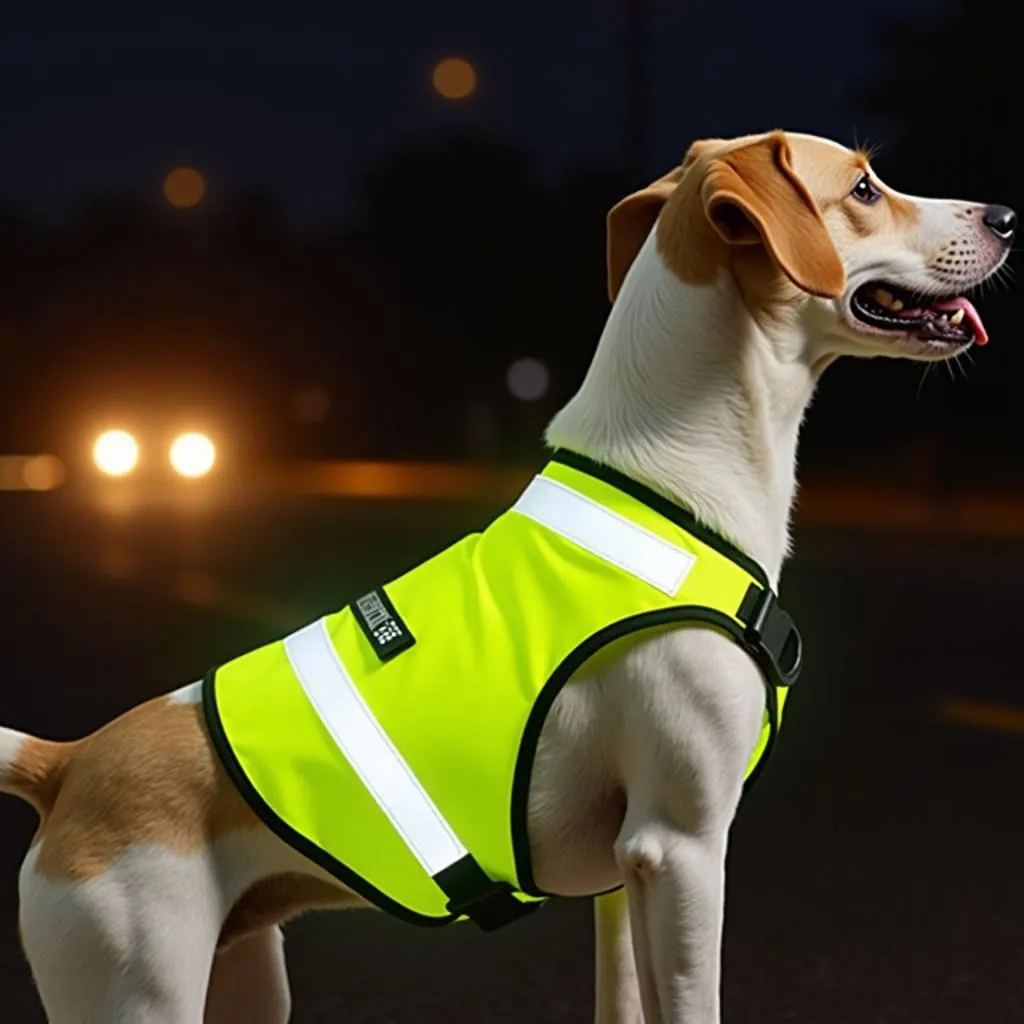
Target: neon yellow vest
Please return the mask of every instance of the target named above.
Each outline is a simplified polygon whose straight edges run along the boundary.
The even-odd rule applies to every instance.
[[[522,915],[547,896],[533,882],[526,819],[531,771],[541,726],[561,686],[593,655],[612,641],[653,628],[712,627],[742,645],[758,663],[767,684],[764,725],[746,774],[750,783],[775,740],[787,688],[800,669],[800,636],[777,602],[762,568],[665,498],[615,471],[570,452],[558,452],[517,501],[482,533],[473,534],[396,580],[290,636],[225,664],[206,678],[203,697],[208,728],[226,769],[255,812],[281,837],[369,901],[411,922],[432,926],[468,916],[488,931]]]

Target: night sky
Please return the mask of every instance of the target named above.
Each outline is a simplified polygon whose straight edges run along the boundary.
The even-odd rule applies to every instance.
[[[353,209],[361,169],[394,146],[460,124],[484,129],[534,150],[546,173],[615,156],[622,139],[621,10],[616,0],[524,0],[502,4],[463,0],[426,4],[362,3],[328,15],[324,6],[304,1],[275,6],[277,18],[221,4],[131,9],[116,17],[102,5],[40,4],[6,16],[0,43],[0,140],[0,200],[48,218],[58,217],[82,196],[95,191],[158,193],[162,173],[177,163],[192,163],[208,175],[212,197],[250,187],[270,187],[298,221],[308,223]],[[846,141],[872,134],[872,125],[852,109],[850,90],[875,68],[869,31],[890,18],[896,5],[879,0],[832,8],[813,0],[698,4],[653,0],[650,166],[655,174],[673,164],[691,138],[781,127],[819,132]],[[435,60],[454,53],[472,59],[480,74],[480,90],[468,103],[448,104],[432,93],[428,80]],[[898,12],[931,14],[942,0],[900,0]]]

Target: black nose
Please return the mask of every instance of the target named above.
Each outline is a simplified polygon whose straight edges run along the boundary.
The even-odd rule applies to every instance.
[[[1007,243],[1012,239],[1015,233],[1017,219],[1015,211],[1008,206],[1000,205],[990,205],[985,207],[982,217],[983,222],[996,237]]]

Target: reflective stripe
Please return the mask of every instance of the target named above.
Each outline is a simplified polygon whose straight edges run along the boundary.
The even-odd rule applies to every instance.
[[[549,477],[536,476],[512,508],[518,512],[545,526],[597,556],[672,596],[679,590],[696,560],[696,556],[617,514],[564,484]]]
[[[433,876],[462,858],[467,852],[369,709],[341,661],[327,629],[323,618],[285,638],[284,645],[291,665],[309,700],[337,745],[411,851],[429,875]]]

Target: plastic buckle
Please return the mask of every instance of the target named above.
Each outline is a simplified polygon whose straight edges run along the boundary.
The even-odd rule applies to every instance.
[[[769,587],[761,588],[751,584],[742,604],[738,618],[745,622],[745,638],[752,647],[767,656],[776,677],[776,685],[789,686],[796,682],[802,667],[803,644],[800,634],[793,620],[781,607],[773,591]]]
[[[489,891],[480,893],[462,903],[448,902],[446,910],[459,916],[466,916],[485,932],[494,931],[533,912],[539,904],[522,902],[514,897],[512,888],[506,883],[495,883],[494,888]]]
[[[449,899],[446,908],[450,914],[467,917],[485,932],[494,931],[533,912],[540,904],[536,902],[525,902],[515,898],[513,887],[506,882],[496,882],[489,878],[472,856],[467,855],[432,877]]]

